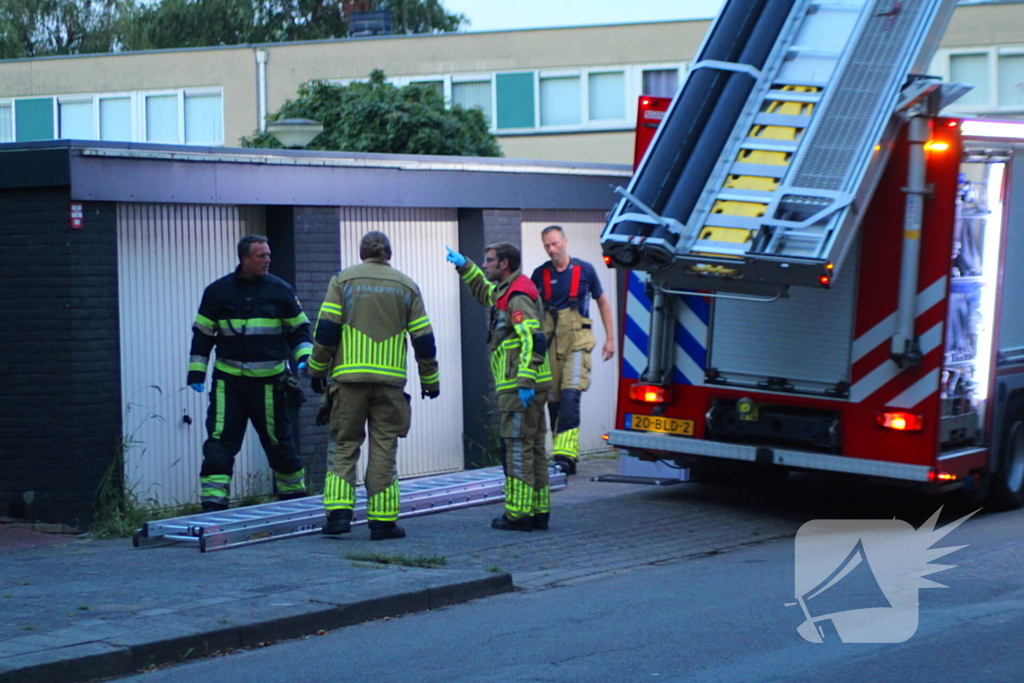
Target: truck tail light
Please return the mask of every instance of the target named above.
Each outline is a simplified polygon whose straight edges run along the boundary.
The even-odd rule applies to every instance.
[[[924,426],[924,420],[923,416],[904,412],[880,412],[876,414],[876,424],[881,427],[898,431],[921,431]]]
[[[662,387],[654,385],[635,384],[630,386],[629,391],[630,398],[636,401],[647,403],[661,403],[672,402],[673,398],[673,394],[672,390]]]
[[[612,267],[612,257],[609,255],[605,255],[602,257],[604,262],[607,267]]]
[[[936,469],[929,470],[928,476],[929,482],[943,482],[954,481],[957,479],[957,475]]]

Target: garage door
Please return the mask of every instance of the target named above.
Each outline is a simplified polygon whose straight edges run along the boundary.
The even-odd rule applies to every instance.
[[[593,264],[614,314],[618,309],[617,300],[616,271],[605,267],[602,258],[600,235],[605,226],[605,213],[598,211],[524,211],[522,224],[523,270],[528,276],[548,258],[543,248],[540,233],[546,227],[553,224],[562,226],[569,241],[568,248],[570,256],[580,258]],[[591,301],[590,310],[598,345],[592,355],[593,367],[591,388],[584,394],[581,405],[580,447],[582,451],[607,449],[601,436],[614,427],[615,411],[615,399],[618,389],[618,356],[607,362],[602,362],[600,349],[605,340],[604,330],[596,305]]]
[[[392,265],[410,277],[419,285],[436,338],[441,378],[441,396],[435,400],[420,399],[420,386],[411,349],[409,355],[409,380],[405,390],[412,396],[412,425],[409,436],[398,444],[398,471],[400,478],[462,470],[464,465],[462,430],[463,425],[461,346],[459,307],[460,283],[444,260],[444,245],[458,245],[457,210],[449,209],[345,207],[341,209],[340,238],[342,269],[359,263],[359,242],[366,231],[379,230],[389,236],[393,250]],[[359,471],[360,480],[366,471],[365,445]]]
[[[233,271],[237,263],[236,244],[243,235],[264,233],[263,210],[243,207],[123,204],[118,207],[118,249],[122,399],[124,411],[124,438],[129,442],[126,457],[126,478],[142,498],[166,506],[198,501],[198,479],[205,433],[204,422],[209,393],[198,394],[185,386],[191,330],[204,288],[214,280]],[[271,493],[270,471],[251,425],[235,464],[232,497]]]

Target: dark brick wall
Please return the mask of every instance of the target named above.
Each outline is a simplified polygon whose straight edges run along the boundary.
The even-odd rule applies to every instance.
[[[69,196],[66,188],[0,191],[0,243],[5,262],[0,282],[0,425],[0,515],[86,527],[92,514],[96,489],[111,460],[121,427],[120,370],[117,289],[116,205],[105,203],[85,204],[84,228],[73,231],[69,226]]]
[[[463,285],[460,297],[460,313],[463,368],[463,399],[465,447],[465,466],[469,468],[492,464],[486,460],[485,449],[492,445],[496,399],[489,370],[489,354],[486,342],[489,320],[488,309],[480,305]],[[463,209],[458,212],[459,250],[478,264],[482,262],[484,246],[498,242],[509,242],[521,248],[522,211],[516,210],[475,210]],[[483,402],[481,396],[488,397]]]
[[[341,260],[340,249],[340,210],[335,207],[293,207],[292,216],[296,292],[304,308],[314,325],[331,277],[338,272]],[[319,397],[308,388],[308,382],[302,380],[306,390],[307,401],[300,412],[297,424],[301,456],[314,492],[321,492],[326,472],[326,458],[328,434],[326,427],[314,425]]]

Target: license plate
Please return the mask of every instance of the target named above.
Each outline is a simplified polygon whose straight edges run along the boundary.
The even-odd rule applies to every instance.
[[[634,414],[626,414],[625,419],[625,429],[648,431],[685,436],[693,436],[695,424],[693,420],[689,420]]]

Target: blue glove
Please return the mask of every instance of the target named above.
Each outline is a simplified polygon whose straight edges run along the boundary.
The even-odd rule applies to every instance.
[[[451,248],[446,246],[448,253],[446,257],[446,260],[452,263],[457,267],[461,267],[466,263],[467,259],[462,255],[457,252],[453,251]]]
[[[203,392],[205,388],[205,383],[194,383],[189,385],[193,390],[199,393]]]
[[[307,362],[308,358],[300,362],[297,367],[299,375],[303,377],[309,377],[307,369]]]
[[[528,407],[533,400],[535,396],[535,389],[529,389],[519,388],[518,391],[519,398],[524,408]]]

